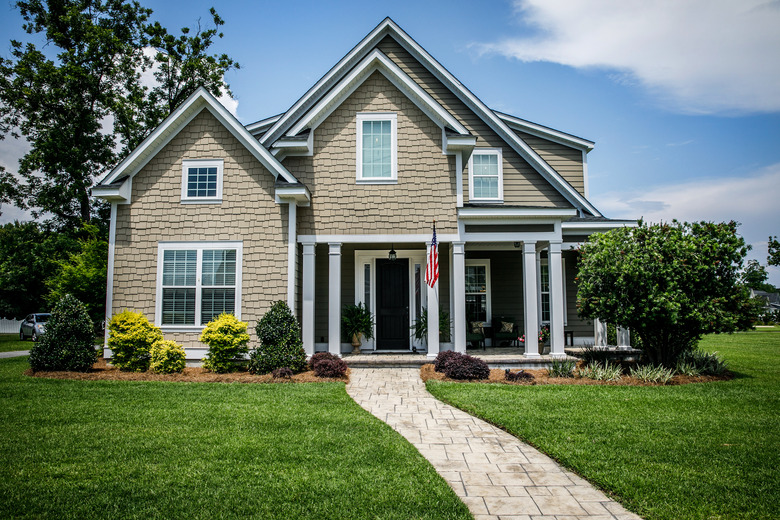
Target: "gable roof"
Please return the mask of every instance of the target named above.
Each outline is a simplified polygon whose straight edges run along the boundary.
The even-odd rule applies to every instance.
[[[269,148],[280,138],[291,135],[298,127],[297,123],[323,99],[369,54],[384,37],[390,36],[430,72],[520,155],[567,200],[574,206],[595,216],[601,216],[600,212],[521,138],[516,134],[502,118],[489,108],[463,85],[393,21],[389,17],[385,19],[332,68],[268,129],[259,137],[259,141]]]
[[[99,182],[92,190],[95,196],[109,198],[109,200],[129,200],[128,182],[134,176],[197,115],[205,108],[227,128],[234,137],[245,146],[276,179],[281,179],[288,183],[297,184],[297,179],[262,145],[248,131],[216,98],[203,87],[200,87],[178,107],[137,147]],[[123,179],[122,183],[117,182]]]

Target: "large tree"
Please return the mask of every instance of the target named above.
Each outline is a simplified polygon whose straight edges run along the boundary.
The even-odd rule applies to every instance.
[[[681,353],[695,348],[699,339],[705,334],[715,332],[729,332],[749,328],[757,310],[745,286],[740,283],[740,270],[748,249],[742,237],[737,235],[737,223],[684,223],[676,222],[649,225],[641,221],[637,228],[626,227],[594,236],[582,247],[578,278],[578,305],[580,314],[586,318],[597,318],[629,328],[641,338],[644,351],[651,362],[672,366]]]
[[[767,261],[769,265],[780,266],[780,240],[778,240],[777,236],[770,236],[768,242],[768,254]]]
[[[59,228],[76,230],[102,212],[106,206],[91,199],[89,190],[99,176],[114,166],[124,153],[136,145],[197,87],[203,85],[216,95],[222,94],[224,72],[238,65],[224,55],[207,54],[222,21],[212,9],[214,28],[189,36],[186,27],[177,39],[157,23],[148,22],[151,11],[135,1],[115,0],[16,1],[24,21],[24,29],[32,38],[43,37],[47,44],[40,49],[32,42],[11,41],[11,59],[0,58],[0,134],[26,138],[32,148],[21,160],[18,172],[0,171],[0,200],[30,209],[35,217],[49,217]],[[152,68],[156,84],[143,85],[141,72]]]

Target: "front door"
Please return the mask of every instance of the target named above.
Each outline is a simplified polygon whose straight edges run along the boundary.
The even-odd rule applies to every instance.
[[[399,259],[392,261],[385,259],[376,259],[376,285],[377,289],[376,300],[376,349],[381,350],[408,350],[410,338],[409,313],[409,268],[408,259]]]

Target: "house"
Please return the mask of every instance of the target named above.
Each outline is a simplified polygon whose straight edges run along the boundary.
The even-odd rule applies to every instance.
[[[562,357],[566,334],[578,343],[594,342],[594,325],[578,318],[575,303],[576,247],[594,233],[636,223],[606,219],[588,199],[587,153],[595,146],[591,141],[491,110],[388,17],[375,28],[283,114],[243,126],[205,90],[198,90],[93,189],[93,194],[111,202],[107,315],[129,309],[144,312],[168,337],[184,345],[190,359],[203,357],[206,348],[197,341],[204,324],[220,312],[231,312],[253,326],[275,300],[285,299],[300,320],[306,353],[324,350],[339,354],[350,348],[340,335],[340,311],[345,304],[364,302],[376,317],[375,338],[362,346],[368,351],[408,351],[416,347],[435,357],[440,349],[465,350],[467,330],[476,322],[526,336],[525,357],[540,357],[537,335],[542,324],[551,326],[550,355]],[[438,313],[430,311],[428,340],[420,343],[410,337],[410,326],[425,312],[440,307],[452,316],[450,342],[439,345]],[[436,223],[440,276],[433,288],[425,284],[426,256]]]

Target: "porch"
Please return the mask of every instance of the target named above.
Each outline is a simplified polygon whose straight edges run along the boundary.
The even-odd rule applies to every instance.
[[[466,353],[483,360],[492,368],[503,368],[532,370],[549,368],[554,358],[560,360],[560,357],[553,357],[548,354],[543,354],[535,358],[524,357],[524,348],[509,347],[496,348],[491,347],[485,349],[467,349]],[[343,355],[343,359],[350,367],[369,368],[399,368],[420,367],[433,361],[426,353],[384,353],[366,352],[357,355],[349,353]],[[566,359],[576,360],[577,358],[566,355]]]

